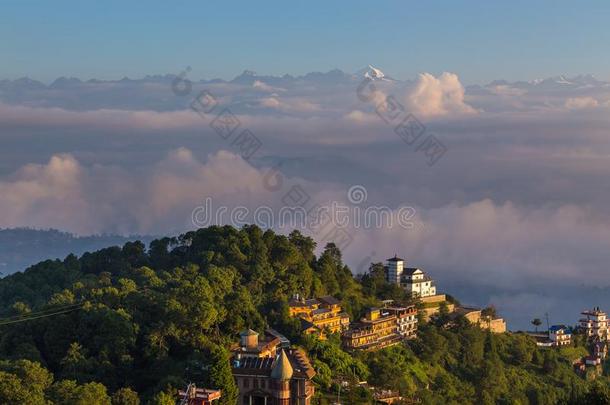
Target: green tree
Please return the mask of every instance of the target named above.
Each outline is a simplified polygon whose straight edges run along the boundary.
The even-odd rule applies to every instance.
[[[538,318],[536,318],[531,321],[531,322],[535,327],[536,332],[538,331],[538,327],[542,324],[542,321]]]
[[[116,391],[112,396],[111,401],[112,405],[140,405],[140,400],[137,393],[130,388],[125,387]]]
[[[238,395],[238,390],[233,377],[229,361],[229,353],[223,348],[219,346],[213,346],[210,350],[210,360],[211,365],[209,369],[209,381],[210,387],[222,390],[222,396],[218,405],[231,405],[236,403]]]

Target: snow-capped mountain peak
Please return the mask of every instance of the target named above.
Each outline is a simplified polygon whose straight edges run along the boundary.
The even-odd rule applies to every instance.
[[[385,78],[385,74],[379,69],[376,68],[371,65],[368,65],[369,70],[365,72],[365,76],[366,78],[382,80]]]
[[[377,68],[371,65],[368,65],[368,66],[360,70],[355,74],[358,76],[363,76],[368,79],[375,80],[382,80],[384,81],[393,80],[384,74],[384,72]]]

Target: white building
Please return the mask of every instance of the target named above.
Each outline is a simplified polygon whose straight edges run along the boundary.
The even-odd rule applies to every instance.
[[[607,340],[609,332],[607,314],[596,307],[591,310],[587,310],[580,313],[586,317],[579,320],[579,327],[583,330],[587,337],[603,341]]]
[[[393,257],[387,260],[386,270],[387,274],[387,282],[395,284],[399,284],[403,286],[407,292],[414,296],[421,297],[436,296],[436,287],[433,280],[429,277],[419,268],[404,268],[404,260],[396,256]]]
[[[406,268],[403,272],[404,276],[402,282],[407,292],[411,293],[411,295],[421,297],[436,296],[436,287],[433,280],[429,277],[419,268]]]
[[[396,316],[396,332],[403,337],[408,339],[416,337],[417,329],[417,308],[413,305],[406,307],[387,307],[383,309],[391,314]]]
[[[396,256],[387,260],[387,282],[395,284],[400,284],[401,282],[403,271],[403,267],[404,263],[403,259],[399,258],[395,255]]]
[[[562,346],[571,344],[571,334],[569,330],[563,325],[554,325],[549,328],[549,338],[554,346]]]

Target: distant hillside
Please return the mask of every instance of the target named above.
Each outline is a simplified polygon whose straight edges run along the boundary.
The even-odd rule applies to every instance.
[[[115,235],[95,235],[82,237],[52,229],[48,230],[40,230],[24,228],[16,228],[14,229],[0,229],[0,276],[4,276],[18,271],[22,271],[32,265],[44,260],[57,258],[62,259],[71,253],[80,255],[88,251],[95,251],[105,247],[116,245],[121,246],[128,241],[139,240],[147,244],[154,238],[149,236],[132,236],[126,237]]]

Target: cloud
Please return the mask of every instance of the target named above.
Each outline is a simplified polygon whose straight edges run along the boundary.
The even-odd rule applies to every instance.
[[[605,185],[610,172],[609,118],[604,100],[610,99],[610,86],[604,83],[568,84],[548,80],[536,82],[496,82],[464,88],[455,74],[438,75],[422,74],[414,82],[376,81],[368,102],[358,98],[359,79],[268,78],[242,83],[193,83],[193,94],[179,97],[171,92],[170,84],[119,82],[10,94],[0,83],[0,214],[0,226],[55,227],[83,234],[99,232],[174,234],[191,227],[191,211],[209,196],[224,206],[277,206],[290,184],[304,184],[312,199],[345,199],[345,190],[355,184],[365,185],[372,203],[394,207],[405,204],[415,207],[423,225],[413,229],[356,230],[354,243],[345,250],[346,261],[355,268],[375,250],[375,260],[384,260],[387,253],[402,252],[413,265],[422,265],[449,290],[461,281],[485,287],[502,305],[513,310],[518,307],[508,302],[514,291],[544,282],[554,285],[608,284],[606,269],[610,224],[609,191]],[[417,143],[407,144],[393,131],[397,122],[385,122],[374,110],[392,94],[397,97],[447,148],[447,153],[432,168]],[[209,126],[217,111],[228,107],[242,124],[232,137],[223,140]],[[247,127],[263,144],[247,163],[238,154],[235,136]],[[205,87],[219,101],[218,109],[202,118],[188,108],[193,97]],[[268,168],[280,164],[285,181],[283,191],[269,192],[263,184]],[[538,294],[530,288],[532,307]]]
[[[592,97],[570,97],[565,102],[565,108],[572,110],[586,109],[595,108],[599,105],[598,101]]]
[[[270,97],[266,97],[259,100],[259,102],[262,107],[274,109],[286,112],[299,113],[309,113],[318,111],[320,108],[319,106],[305,99],[299,98],[284,98],[280,99],[277,95]]]
[[[108,109],[85,111],[73,111],[55,107],[47,108],[12,105],[0,103],[0,126],[7,128],[16,128],[20,127],[35,128],[80,128],[87,128],[91,130],[105,129],[110,130],[147,130],[151,131],[166,130],[173,130],[191,128],[201,124],[201,118],[191,110],[160,112],[147,110],[135,111]]]
[[[494,85],[489,88],[493,93],[500,96],[511,97],[516,97],[523,96],[527,94],[527,90],[514,87],[507,85]]]
[[[268,108],[273,108],[277,109],[281,107],[282,105],[278,99],[274,97],[266,97],[268,98],[263,98],[259,101],[261,106]]]
[[[165,233],[172,229],[182,231],[191,227],[190,216],[191,210],[208,196],[227,203],[244,202],[263,203],[266,192],[263,186],[263,173],[249,165],[242,158],[224,150],[209,156],[206,163],[199,162],[188,149],[180,148],[169,153],[165,158],[151,165],[133,170],[117,167],[100,166],[88,167],[82,165],[72,155],[55,155],[45,164],[30,164],[23,167],[7,178],[0,181],[0,227],[29,226],[39,228],[57,228],[81,234],[108,232],[133,233]]]
[[[252,85],[252,87],[258,90],[260,90],[264,92],[272,93],[277,92],[285,92],[286,90],[282,88],[278,87],[271,86],[264,82],[259,80],[255,80]]]
[[[498,204],[486,199],[464,205],[452,204],[432,209],[416,207],[417,215],[425,226],[408,230],[399,227],[366,231],[354,231],[358,236],[347,254],[353,263],[357,263],[374,247],[382,246],[386,254],[397,251],[406,256],[411,265],[427,267],[447,280],[459,281],[524,291],[534,284],[552,280],[555,285],[570,285],[609,286],[605,264],[610,258],[610,252],[603,247],[610,243],[610,218],[603,218],[585,207],[567,205],[537,208],[516,205],[509,202]]]
[[[343,118],[348,121],[356,123],[374,123],[375,121],[380,119],[379,116],[361,111],[362,110],[354,110],[345,114]]]
[[[133,170],[97,165],[92,167],[84,166],[71,155],[55,155],[45,164],[28,164],[0,181],[0,227],[28,226],[42,228],[55,227],[78,233],[119,232],[126,233],[166,233],[170,229],[180,232],[192,227],[191,212],[210,196],[216,205],[245,206],[251,210],[264,205],[279,209],[282,197],[291,184],[300,184],[315,202],[337,201],[347,203],[344,188],[331,182],[316,183],[283,174],[284,183],[281,191],[273,192],[265,187],[269,169],[257,169],[232,152],[224,151],[209,155],[204,163],[200,162],[188,148],[177,148],[157,162]],[[514,286],[525,280],[555,279],[565,283],[583,283],[587,285],[607,285],[606,264],[610,259],[610,252],[605,248],[610,242],[610,217],[601,215],[587,207],[567,204],[534,208],[509,202],[497,203],[488,198],[465,204],[452,203],[434,208],[416,206],[417,218],[425,226],[408,229],[398,226],[369,229],[348,228],[355,238],[344,254],[351,264],[359,263],[372,245],[386,252],[400,252],[415,261],[414,265],[433,265],[435,269],[455,269],[462,279],[476,280],[480,284]]]
[[[414,87],[408,93],[406,97],[407,104],[413,112],[425,116],[433,117],[454,114],[471,114],[477,112],[474,108],[467,104],[464,99],[465,91],[456,74],[445,72],[439,76],[435,77],[428,73],[423,73],[419,75]]]

